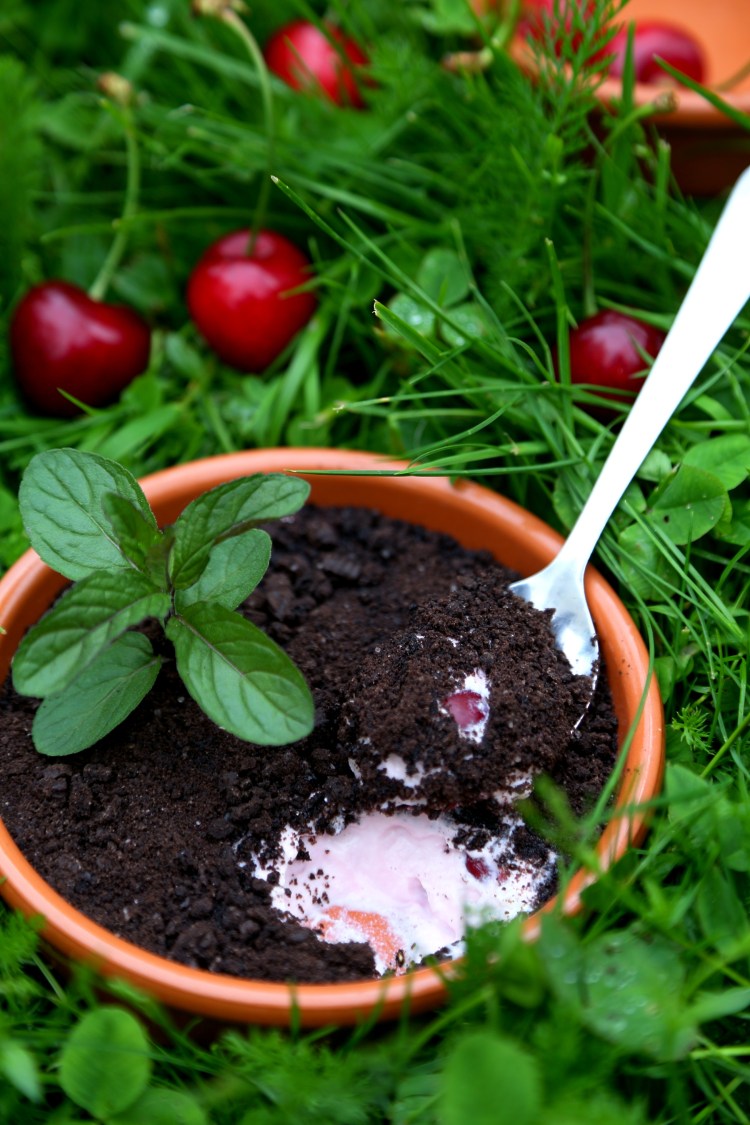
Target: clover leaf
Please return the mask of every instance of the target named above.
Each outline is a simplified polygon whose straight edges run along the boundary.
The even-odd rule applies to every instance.
[[[230,481],[203,494],[187,506],[172,526],[160,530],[140,485],[124,467],[98,455],[67,448],[42,452],[28,464],[19,492],[20,514],[32,545],[43,560],[75,582],[22,640],[12,664],[13,685],[19,693],[42,698],[31,732],[37,750],[52,757],[77,752],[94,744],[130,714],[152,687],[163,661],[144,634],[130,631],[149,618],[158,621],[174,647],[177,667],[189,693],[210,718],[239,737],[262,745],[279,745],[305,737],[313,726],[313,699],[302,675],[285,652],[236,610],[261,580],[270,560],[271,539],[257,524],[297,512],[310,494],[307,482],[282,474],[258,474]]]

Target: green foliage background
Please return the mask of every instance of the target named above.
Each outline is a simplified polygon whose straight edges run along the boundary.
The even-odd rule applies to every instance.
[[[670,176],[670,153],[625,91],[613,115],[592,116],[597,70],[585,66],[600,25],[617,5],[599,0],[580,44],[542,55],[539,83],[524,78],[503,49],[514,13],[484,32],[460,0],[335,0],[330,12],[371,51],[374,79],[366,112],[342,111],[273,82],[274,136],[270,145],[259,76],[241,38],[217,20],[192,17],[186,0],[114,0],[105,6],[56,0],[5,0],[0,19],[0,560],[5,567],[26,547],[16,501],[19,475],[35,451],[65,444],[116,458],[137,474],[219,451],[281,443],[374,449],[410,458],[416,470],[474,475],[567,530],[610,447],[619,416],[591,413],[591,391],[570,386],[566,355],[569,326],[598,307],[621,307],[667,329],[709,237],[722,201],[686,199]],[[717,351],[632,484],[600,545],[596,562],[617,585],[649,645],[667,709],[669,767],[647,841],[586,893],[586,914],[572,923],[551,917],[534,947],[521,942],[516,926],[472,933],[464,971],[443,1011],[390,1026],[310,1035],[247,1029],[226,1034],[208,1048],[148,1001],[114,985],[106,999],[81,972],[63,976],[39,953],[33,928],[3,908],[0,920],[0,1121],[106,1121],[420,1123],[702,1123],[750,1121],[747,1019],[750,981],[747,649],[750,437],[747,315],[743,314]],[[19,401],[6,354],[7,315],[30,283],[52,276],[91,285],[116,235],[128,235],[107,295],[137,307],[155,328],[153,364],[113,406],[63,422],[32,416]],[[262,377],[242,375],[221,365],[198,338],[185,313],[184,288],[192,264],[213,237],[249,222],[268,172],[276,176],[265,221],[308,249],[315,263],[320,311],[287,353]],[[141,173],[137,208],[126,207],[127,115],[97,92],[96,79],[106,69],[125,75],[137,92],[131,115]],[[545,794],[543,825],[578,860],[585,859],[605,810],[576,824],[555,794]],[[323,15],[322,3],[258,0],[244,19],[261,43],[286,18]],[[451,73],[440,64],[447,52],[484,49],[485,70]],[[126,1094],[116,1106],[104,1098],[115,1073]]]

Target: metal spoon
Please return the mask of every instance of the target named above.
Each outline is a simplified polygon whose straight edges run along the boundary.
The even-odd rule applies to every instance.
[[[597,675],[599,648],[584,589],[584,572],[598,540],[624,492],[663,429],[731,324],[750,298],[750,168],[736,182],[672,326],[627,417],[585,505],[555,559],[537,574],[512,584],[509,589],[538,609],[555,611],[550,622],[559,648],[564,652],[576,674],[590,677],[592,695]]]

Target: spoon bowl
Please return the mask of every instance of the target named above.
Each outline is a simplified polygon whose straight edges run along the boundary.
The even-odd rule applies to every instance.
[[[511,591],[540,610],[552,611],[551,625],[558,647],[563,651],[576,675],[590,677],[589,702],[596,682],[599,648],[584,588],[585,568],[609,519],[652,446],[750,296],[750,269],[746,266],[750,252],[750,168],[737,181],[725,205],[706,250],[668,334],[617,437],[588,498],[557,557],[542,570],[511,585]]]

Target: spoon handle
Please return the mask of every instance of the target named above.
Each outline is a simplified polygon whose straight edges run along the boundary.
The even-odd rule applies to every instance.
[[[716,347],[750,297],[750,172],[749,168],[740,177],[733,188],[674,322],[630,411],[584,506],[559,555],[582,574],[605,526],[634,475]]]

